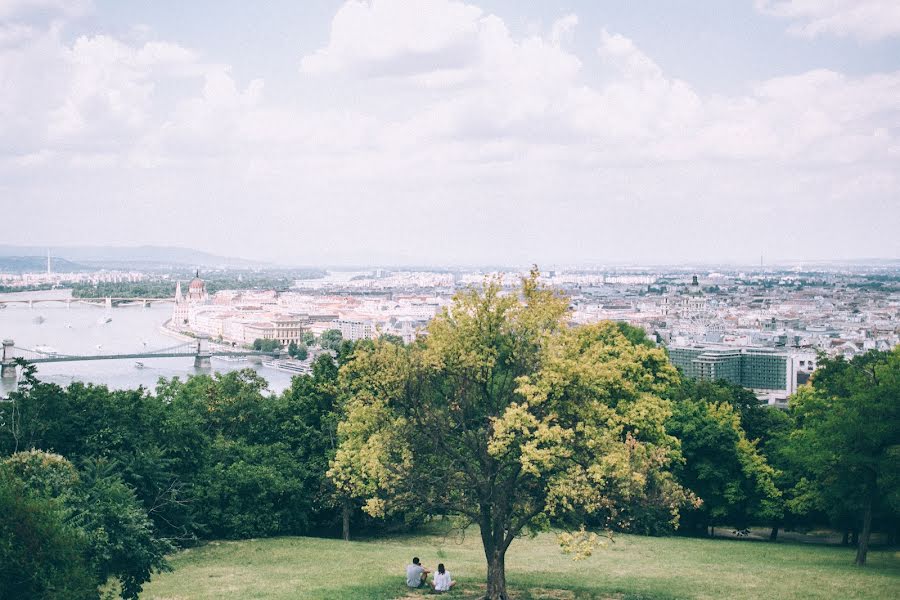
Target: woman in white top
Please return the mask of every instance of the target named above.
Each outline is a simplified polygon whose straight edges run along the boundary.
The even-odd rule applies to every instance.
[[[456,582],[452,580],[451,575],[445,568],[444,564],[440,563],[437,568],[437,570],[433,575],[432,588],[437,592],[444,592],[449,590],[456,585]]]

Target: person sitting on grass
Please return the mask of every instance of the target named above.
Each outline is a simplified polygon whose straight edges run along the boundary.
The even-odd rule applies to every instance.
[[[409,588],[417,588],[424,587],[426,583],[428,574],[432,572],[422,566],[418,557],[414,557],[411,564],[406,567],[406,581]]]
[[[437,572],[433,576],[432,586],[435,592],[445,592],[451,590],[456,584],[456,582],[452,580],[451,575],[445,568],[444,564],[440,563],[437,568]]]

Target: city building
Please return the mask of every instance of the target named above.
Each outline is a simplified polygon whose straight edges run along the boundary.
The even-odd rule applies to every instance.
[[[685,376],[705,380],[722,380],[751,389],[761,398],[773,403],[780,403],[797,390],[797,371],[800,361],[786,351],[763,347],[740,347],[721,345],[689,344],[691,345],[673,345],[668,348],[670,362],[681,370]],[[803,358],[804,372],[808,369],[807,364],[815,359]]]
[[[355,341],[363,339],[370,339],[375,337],[376,333],[373,323],[369,321],[339,319],[335,324],[340,331],[343,339],[348,340]]]

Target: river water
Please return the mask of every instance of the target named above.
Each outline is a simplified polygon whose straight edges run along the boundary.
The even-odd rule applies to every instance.
[[[16,347],[29,349],[39,346],[49,346],[61,354],[99,354],[138,353],[176,346],[185,342],[162,331],[163,323],[171,317],[172,303],[160,303],[143,308],[139,305],[108,308],[72,302],[67,308],[65,302],[41,302],[34,305],[11,303],[0,309],[0,339],[14,339]],[[135,359],[68,362],[39,364],[37,374],[39,380],[65,385],[75,380],[106,385],[114,390],[143,386],[152,390],[160,377],[186,377],[211,370],[200,371],[193,368],[193,356],[172,358],[149,358],[139,359],[145,368],[137,368]],[[268,381],[270,390],[279,393],[290,385],[291,374],[247,362],[226,362],[213,358],[212,371],[224,372],[245,368],[253,368]],[[55,298],[61,300],[72,297],[69,290],[0,294],[0,301]],[[4,380],[0,385],[0,397],[4,397],[15,387],[15,383]]]

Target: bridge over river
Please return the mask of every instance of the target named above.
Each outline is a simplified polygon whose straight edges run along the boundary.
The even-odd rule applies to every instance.
[[[233,357],[262,356],[267,357],[278,357],[281,352],[267,352],[242,349],[226,345],[211,343],[206,335],[201,334],[195,339],[170,347],[132,353],[79,355],[65,354],[33,348],[21,348],[16,346],[14,340],[4,339],[2,343],[2,360],[0,360],[0,377],[7,379],[15,379],[17,375],[16,368],[19,360],[24,360],[30,363],[43,363],[106,360],[163,358],[174,357],[193,357],[195,368],[211,368],[210,358],[214,356]]]
[[[146,307],[153,303],[174,302],[174,297],[108,297],[86,298],[68,296],[70,297],[36,297],[22,298],[0,299],[0,308],[4,308],[8,305],[26,305],[31,308],[40,303],[52,303],[65,304],[67,308],[73,304],[81,304],[110,307],[117,306],[139,306]]]

